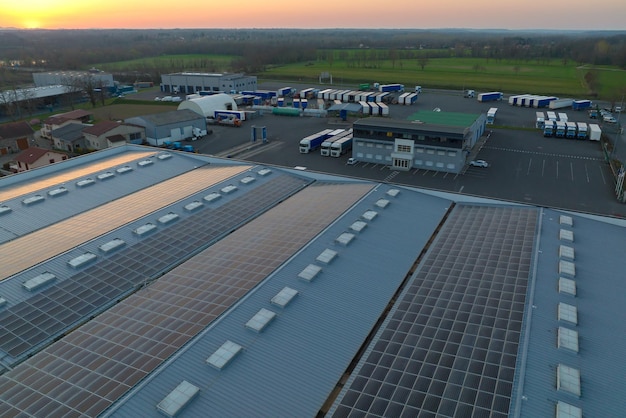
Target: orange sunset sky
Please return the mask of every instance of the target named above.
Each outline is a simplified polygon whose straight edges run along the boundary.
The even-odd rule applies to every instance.
[[[593,29],[626,30],[626,0],[603,0],[595,2],[588,0],[552,0],[548,1],[530,0],[449,0],[429,1],[407,0],[351,0],[347,1],[315,0],[240,0],[236,1],[196,0],[178,1],[138,0],[0,0],[0,27],[60,29],[109,28],[418,28],[494,28],[517,29]]]

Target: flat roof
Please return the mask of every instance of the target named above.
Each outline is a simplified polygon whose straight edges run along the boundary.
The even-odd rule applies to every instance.
[[[420,121],[429,124],[434,124],[447,126],[468,127],[472,125],[481,115],[452,112],[440,111],[441,112],[431,111],[419,111],[407,117],[408,120],[415,121]]]

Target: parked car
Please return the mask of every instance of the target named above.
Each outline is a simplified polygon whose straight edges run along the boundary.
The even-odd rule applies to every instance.
[[[615,117],[611,116],[607,116],[602,120],[607,123],[617,123],[617,119]]]
[[[471,161],[470,161],[469,165],[473,167],[487,167],[490,165],[484,160],[473,160]]]
[[[348,157],[347,164],[349,165],[353,165],[357,163],[357,160],[354,158],[350,157],[349,159]]]

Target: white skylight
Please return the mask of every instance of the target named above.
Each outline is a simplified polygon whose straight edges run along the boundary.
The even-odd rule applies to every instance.
[[[225,194],[229,194],[237,190],[237,187],[233,185],[228,185],[221,189],[221,192]]]
[[[58,188],[48,191],[48,195],[52,197],[54,197],[62,195],[68,192],[68,189],[63,186],[58,187]]]
[[[376,206],[381,208],[385,208],[389,205],[390,201],[386,199],[379,199],[375,204]]]
[[[22,203],[27,206],[32,205],[37,203],[42,202],[45,200],[45,197],[41,195],[35,195],[30,197],[29,197],[22,200]]]
[[[24,288],[29,291],[33,291],[42,286],[56,279],[56,277],[53,273],[46,272],[24,282],[23,285]]]
[[[204,196],[204,200],[210,203],[221,198],[221,196],[219,193],[215,192],[214,192]]]
[[[556,418],[582,418],[583,416],[582,409],[558,400],[556,410]]]
[[[147,223],[147,224],[141,226],[137,228],[133,231],[136,235],[142,236],[151,232],[157,228],[156,224],[151,223]]]
[[[115,176],[114,172],[108,171],[107,172],[97,175],[97,179],[100,180],[104,180],[109,179]]]
[[[140,167],[144,167],[153,164],[153,161],[149,159],[145,159],[145,160],[140,161],[136,164]]]
[[[95,184],[95,180],[91,178],[87,178],[77,182],[76,185],[78,187],[86,187]]]
[[[558,327],[558,348],[564,348],[572,350],[578,352],[579,348],[578,341],[578,332],[564,327]]]
[[[126,165],[127,166],[123,166],[116,169],[116,171],[118,174],[122,174],[127,173],[133,170],[134,169],[130,166]]]
[[[298,274],[298,277],[310,282],[312,280],[321,272],[322,268],[318,266],[313,264],[309,264],[307,267]]]
[[[571,216],[561,215],[560,214],[559,223],[562,225],[572,226],[573,224],[573,219]]]
[[[262,308],[244,325],[248,328],[257,332],[261,332],[267,325],[276,315],[274,312],[264,308]]]
[[[578,369],[563,365],[562,363],[557,366],[557,390],[565,391],[573,394],[577,396],[581,396],[580,377],[580,370]]]
[[[355,221],[350,227],[350,229],[356,232],[361,232],[367,225],[367,223],[363,221]]]
[[[559,277],[559,292],[569,294],[575,296],[576,294],[576,282],[573,280],[561,277],[560,279]]]
[[[161,153],[156,157],[160,160],[164,160],[168,159],[172,157],[172,154],[167,152],[163,152],[165,153]]]
[[[243,178],[239,181],[243,184],[249,184],[255,181],[256,179],[255,177],[251,176],[247,176]]]
[[[201,201],[194,201],[184,206],[184,209],[190,212],[194,211],[200,208],[204,205]]]
[[[271,299],[271,303],[284,308],[298,293],[298,291],[294,289],[285,286],[282,290]]]
[[[198,387],[184,380],[180,384],[158,403],[157,409],[169,417],[174,417],[197,395],[200,390]]]
[[[566,321],[577,325],[577,310],[576,306],[575,306],[560,302],[558,306],[558,320],[562,321]]]
[[[337,237],[335,241],[340,244],[344,245],[348,245],[355,237],[355,235],[351,233],[343,233],[338,237]]]
[[[267,168],[265,168],[260,170],[256,173],[259,174],[261,176],[265,176],[270,174],[273,171]]]
[[[11,208],[5,205],[1,205],[3,206],[0,206],[0,215],[2,215],[10,213],[12,210]]]
[[[162,224],[167,224],[176,220],[179,219],[179,215],[173,212],[170,212],[158,218],[158,222]]]
[[[100,251],[107,253],[111,252],[117,249],[121,248],[127,244],[124,240],[117,238],[114,239],[106,243],[99,246]]]
[[[243,348],[242,346],[231,341],[228,340],[219,348],[206,360],[207,364],[212,366],[219,370],[226,366]]]
[[[97,258],[97,255],[93,253],[89,252],[83,254],[68,261],[68,265],[73,268],[78,268],[93,261]]]
[[[400,190],[398,189],[391,189],[387,191],[386,194],[392,197],[396,197],[400,192]]]
[[[559,239],[562,240],[573,242],[574,240],[574,236],[573,231],[562,229],[560,229],[559,235]]]
[[[569,246],[561,245],[560,244],[559,251],[559,256],[562,258],[574,259],[575,255],[574,248]]]
[[[559,273],[562,274],[567,274],[571,276],[575,276],[576,272],[575,265],[573,262],[564,260],[559,260]]]
[[[372,210],[368,210],[362,215],[360,216],[367,221],[372,221],[378,214],[378,212]]]
[[[337,255],[337,251],[336,251],[329,249],[325,249],[316,259],[316,260],[325,264],[329,264]]]

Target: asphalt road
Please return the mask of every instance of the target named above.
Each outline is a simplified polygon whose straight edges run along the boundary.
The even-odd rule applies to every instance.
[[[402,119],[417,111],[431,111],[438,106],[443,112],[484,113],[491,107],[499,107],[495,125],[508,128],[495,128],[480,150],[476,158],[487,160],[491,166],[486,168],[468,167],[461,175],[416,169],[405,172],[392,170],[380,164],[362,163],[347,165],[349,153],[339,158],[323,157],[318,152],[299,154],[298,145],[301,138],[327,128],[350,128],[352,120],[345,122],[335,118],[290,117],[265,114],[244,123],[242,127],[212,126],[213,133],[193,144],[202,153],[234,158],[264,164],[288,167],[303,166],[310,170],[445,191],[589,213],[626,217],[626,205],[617,202],[613,191],[614,181],[608,165],[604,160],[599,142],[546,138],[537,130],[515,130],[507,127],[534,128],[536,109],[514,107],[505,102],[478,103],[475,99],[463,99],[460,92],[433,92],[425,91],[414,106],[390,105],[390,117]],[[252,144],[251,139],[251,125],[266,126],[268,135],[268,144]],[[566,109],[569,120],[591,122],[586,113]]]

